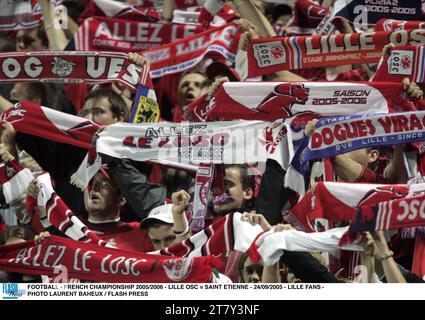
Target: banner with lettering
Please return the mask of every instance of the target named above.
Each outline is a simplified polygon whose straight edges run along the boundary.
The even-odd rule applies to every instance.
[[[81,52],[59,51],[36,51],[32,52],[14,52],[0,53],[0,83],[33,82],[76,83],[98,84],[117,81],[125,85],[134,90],[139,82],[139,76],[140,68],[128,60],[127,54],[111,52]]]
[[[397,46],[406,45],[419,45],[425,43],[425,29],[416,29],[414,30],[388,31],[384,32],[344,34],[321,36],[308,36],[288,37],[255,39],[250,42],[248,52],[248,77],[252,77],[284,70],[294,70],[308,68],[316,68],[339,65],[369,63],[378,62],[382,55],[382,50],[385,45],[391,42]]]
[[[104,17],[96,17],[84,21],[66,48],[69,50],[76,50],[81,51],[92,50],[134,52],[143,51],[164,45],[202,32],[202,27],[195,25],[174,24],[157,22],[144,22]]]
[[[316,129],[311,136],[307,151],[304,156],[305,161],[333,156],[354,150],[369,147],[389,145],[402,144],[425,140],[425,111],[413,111],[413,112],[381,114],[370,116],[366,115],[354,116],[330,117],[319,120],[316,126]]]
[[[374,25],[380,20],[384,18],[388,19],[403,20],[425,20],[425,9],[423,0],[337,0],[333,5],[332,11],[323,19],[316,31],[319,34],[333,34],[336,29],[339,25],[338,19],[343,19],[353,24],[356,29],[362,29],[370,25]]]
[[[410,21],[400,20],[386,19],[383,19],[379,20],[375,27],[375,31],[395,31],[400,30],[419,29],[425,29],[425,21]]]
[[[45,275],[55,277],[61,272],[66,272],[69,279],[73,278],[77,279],[100,282],[121,283],[152,283],[185,282],[193,283],[211,281],[212,275],[212,268],[221,264],[217,257],[171,258],[166,256],[146,254],[118,249],[106,248],[69,239],[55,236],[49,236],[40,245],[31,241],[15,245],[0,246],[0,270],[26,274]]]
[[[425,82],[425,46],[401,46],[399,47],[394,47],[387,49],[388,56],[382,58],[380,62],[377,70],[373,78],[374,81],[385,81],[398,82],[403,81],[404,78],[409,78],[411,82],[421,83]]]
[[[91,149],[77,171],[71,178],[73,184],[83,189],[101,167],[101,161],[99,153],[119,158],[128,158],[136,161],[157,160],[166,160],[190,164],[211,163],[217,164],[265,162],[269,158],[274,159],[285,168],[288,164],[288,158],[286,134],[287,130],[284,124],[279,124],[274,128],[272,122],[256,121],[223,121],[221,122],[199,123],[158,123],[130,124],[118,123],[107,127],[94,138],[96,148]]]
[[[370,205],[362,205],[357,211],[356,217],[352,222],[349,229],[350,234],[366,231],[376,231],[421,226],[425,225],[425,196],[422,194],[414,197],[392,200]]]
[[[141,52],[151,63],[151,78],[157,78],[169,74],[180,73],[193,67],[206,57],[217,58],[224,58],[231,62],[235,62],[236,55],[238,48],[238,44],[241,32],[233,22],[225,25],[207,30],[194,36],[188,37],[166,45],[145,51]]]
[[[223,84],[209,103],[194,103],[189,106],[189,112],[192,119],[200,121],[229,120],[239,119],[273,121],[279,119],[309,115],[318,115],[322,117],[338,115],[366,114],[382,112],[390,112],[392,107],[399,105],[403,110],[408,111],[401,104],[404,95],[402,83],[366,82],[242,82],[228,82]]]
[[[126,1],[104,0],[90,0],[85,10],[81,14],[79,18],[82,22],[82,20],[96,16],[114,17],[122,19],[141,21],[157,21],[161,19],[161,14],[159,11],[146,7],[148,6],[141,5],[135,6],[122,2]]]

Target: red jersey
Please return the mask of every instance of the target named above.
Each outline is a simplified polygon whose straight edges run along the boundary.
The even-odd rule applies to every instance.
[[[116,246],[117,248],[126,250],[142,252],[147,252],[154,251],[154,248],[146,230],[140,230],[140,222],[133,222],[129,223],[118,221],[120,222],[114,222],[99,224],[91,223],[88,221],[83,221],[87,226],[91,230],[102,239]]]

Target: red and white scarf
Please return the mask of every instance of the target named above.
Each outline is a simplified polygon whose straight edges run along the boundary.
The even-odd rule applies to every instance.
[[[89,0],[89,3],[84,12],[78,17],[82,20],[90,17],[99,16],[114,17],[122,19],[142,21],[156,21],[160,20],[161,16],[160,12],[152,9],[141,6],[134,6],[117,1],[111,0]]]
[[[183,257],[218,256],[227,257],[232,250],[244,252],[248,251],[254,241],[263,231],[259,225],[251,225],[249,222],[241,220],[241,213],[235,212],[222,217],[218,219],[211,225],[187,239],[173,246],[152,253],[161,254],[171,256]]]
[[[21,102],[8,109],[0,117],[1,121],[6,121],[12,123],[15,129],[20,132],[58,142],[69,144],[88,149],[95,133],[99,127],[99,125],[90,120],[61,112],[54,110],[50,108],[42,107],[34,103],[28,102]]]
[[[400,20],[386,19],[382,19],[377,22],[375,29],[377,31],[395,31],[400,30],[419,29],[425,29],[425,22],[423,21],[408,21]]]
[[[229,120],[239,119],[272,121],[278,119],[295,117],[310,114],[318,115],[322,117],[336,115],[343,115],[379,113],[389,113],[393,106],[409,110],[409,101],[404,98],[405,94],[401,83],[357,82],[284,82],[280,83],[266,82],[227,82],[221,87],[210,101],[207,99],[196,101],[190,105],[187,111],[190,119],[196,121]]]
[[[316,219],[321,218],[336,221],[351,221],[355,218],[358,206],[373,205],[385,201],[396,199],[402,199],[412,197],[425,191],[425,184],[401,185],[370,184],[354,183],[330,182],[319,182],[316,187],[314,193],[308,192],[299,203],[285,213],[284,218],[293,225],[303,230],[314,232],[313,226],[311,222]]]
[[[28,186],[33,179],[33,175],[29,169],[23,167],[16,162],[16,160],[12,160],[7,163],[0,163],[0,183],[2,187],[2,192],[4,196],[6,204],[10,203],[19,197],[26,192]]]
[[[151,78],[157,78],[166,75],[180,73],[193,67],[206,57],[218,57],[227,59],[228,61],[235,62],[239,39],[241,33],[236,24],[232,23],[210,29],[194,36],[188,37],[160,47],[141,52],[151,63]]]
[[[347,243],[342,248],[339,246],[340,240],[347,231],[349,227],[344,227],[342,228],[335,228],[325,231],[308,233],[296,230],[286,230],[281,232],[277,232],[273,229],[259,236],[248,252],[252,261],[258,261],[261,257],[266,265],[272,265],[278,262],[280,258],[284,253],[283,251],[310,252],[333,252],[339,249],[354,251],[364,251],[361,245],[354,243]]]
[[[425,29],[414,29],[416,30],[389,31],[383,32],[343,34],[325,36],[306,36],[275,38],[256,39],[250,42],[248,53],[248,77],[257,76],[283,70],[292,70],[308,68],[317,68],[329,66],[378,62],[382,54],[382,50],[385,45],[391,42],[397,45],[417,45],[425,43]]]
[[[117,81],[125,85],[134,90],[139,82],[139,76],[140,68],[128,60],[127,55],[123,53],[105,52],[95,52],[42,51],[38,52],[9,52],[0,54],[0,82],[44,82],[67,83],[85,83],[90,84],[109,83]]]
[[[288,26],[286,27],[291,35],[295,35],[312,34],[314,33],[318,25],[325,17],[330,11],[330,10],[319,5],[309,0],[296,0],[294,4],[293,11],[293,16],[292,20],[288,22]]]
[[[103,17],[93,17],[95,18],[85,20],[73,37],[72,43],[68,45],[68,49],[74,49],[78,51],[103,50],[109,51],[132,52],[136,52],[150,49],[164,45],[202,32],[202,27],[194,25],[176,24],[153,22],[144,22]]]
[[[44,228],[46,228],[52,225],[72,239],[88,243],[91,242],[100,246],[105,246],[114,248],[114,246],[101,239],[83,223],[81,221],[67,206],[55,192],[51,183],[51,179],[49,173],[44,173],[37,177],[36,182],[39,191],[37,201],[37,205],[45,208],[46,213],[46,217],[40,220]]]
[[[18,1],[0,0],[0,31],[4,31],[25,29],[29,29],[34,28],[38,26],[42,17],[41,8],[37,0]]]
[[[373,78],[374,81],[402,82],[404,78],[409,78],[411,82],[421,83],[425,83],[425,46],[400,46],[398,47],[392,47],[387,50],[388,56],[382,57],[377,70]]]
[[[368,205],[364,204],[358,208],[357,213],[350,226],[349,231],[350,234],[359,233],[365,231],[376,231],[421,226],[425,225],[425,190],[423,190],[418,195],[411,197],[386,201]]]
[[[186,259],[164,257],[117,249],[107,248],[55,236],[49,236],[40,245],[31,241],[16,245],[0,246],[0,269],[7,271],[28,274],[45,275],[55,277],[60,266],[66,267],[69,278],[100,282],[119,283],[152,283],[185,282],[194,283],[211,282],[212,268],[217,266],[221,263],[216,257],[184,258]]]
[[[268,158],[276,159],[284,168],[288,166],[287,146],[285,125],[281,124],[273,129],[273,123],[258,121],[231,121],[229,122],[194,123],[164,123],[124,124],[120,123],[109,126],[94,138],[95,148],[91,149],[76,173],[72,177],[72,183],[83,189],[100,168],[101,164],[99,153],[114,157],[132,159],[136,161],[157,160],[169,160],[178,162],[199,164],[204,163],[226,164],[235,163],[263,162]]]

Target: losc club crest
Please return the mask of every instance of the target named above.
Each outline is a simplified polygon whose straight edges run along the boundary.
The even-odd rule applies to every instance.
[[[74,68],[75,64],[66,60],[56,57],[54,57],[54,61],[52,63],[52,73],[61,77],[67,76],[73,73]]]
[[[6,164],[5,169],[6,176],[9,180],[16,172],[16,169],[14,167],[7,165]]]
[[[190,258],[183,258],[185,259],[168,260],[163,263],[163,267],[168,278],[173,281],[179,281],[183,280],[188,277],[192,268],[193,262],[194,261]]]
[[[270,41],[272,42],[259,43],[253,45],[254,55],[256,59],[258,66],[261,67],[273,66],[274,65],[283,64],[287,62],[286,52],[284,47],[281,41]]]
[[[388,66],[388,73],[392,75],[412,75],[413,71],[412,64],[414,51],[410,50],[393,50],[387,62]]]

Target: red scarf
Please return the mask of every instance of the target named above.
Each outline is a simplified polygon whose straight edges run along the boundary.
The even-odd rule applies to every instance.
[[[423,21],[406,21],[400,20],[386,19],[382,19],[377,22],[375,29],[377,31],[394,31],[401,30],[420,29],[425,29],[425,22]]]
[[[349,232],[351,234],[367,231],[376,231],[421,226],[425,225],[425,197],[423,194],[417,196],[380,202],[378,203],[360,206],[355,217],[350,225]]]
[[[239,39],[241,33],[234,23],[230,23],[219,27],[213,28],[206,31],[190,37],[153,49],[142,52],[145,57],[151,61],[151,74],[152,78],[157,78],[169,74],[173,74],[180,73],[193,67],[206,57],[216,57],[224,58],[232,62],[235,62]]]
[[[294,5],[293,12],[293,19],[288,23],[288,27],[291,35],[312,34],[314,33],[317,26],[325,17],[330,11],[330,10],[312,2],[313,1],[307,0],[297,0]]]
[[[388,50],[388,56],[381,58],[378,69],[375,74],[373,80],[376,81],[401,82],[405,78],[409,78],[411,82],[421,83],[425,83],[425,46],[401,46],[397,47],[393,47]]]
[[[89,20],[85,20],[73,37],[73,44],[68,48],[74,48],[78,51],[97,50],[105,50],[125,52],[136,52],[150,49],[167,44],[192,35],[202,32],[201,26],[153,22],[144,22],[103,17],[96,17]]]
[[[358,206],[374,205],[381,202],[396,199],[401,199],[415,195],[425,190],[425,184],[407,185],[386,185],[353,183],[329,182],[319,182],[316,187],[314,195],[310,190],[299,203],[285,213],[285,219],[299,228],[313,232],[314,229],[311,223],[314,219],[322,218],[337,221],[350,221],[355,219]]]
[[[401,83],[357,82],[352,83],[324,82],[301,82],[295,83],[283,82],[279,83],[267,82],[239,82],[235,83],[227,82],[219,89],[211,100],[206,95],[191,104],[186,111],[186,118],[195,121],[232,120],[236,119],[273,121],[278,119],[295,117],[290,125],[298,125],[297,117],[309,115],[322,116],[362,114],[381,112],[389,113],[392,108],[404,110],[410,110],[414,107],[406,98]],[[353,94],[362,95],[362,97],[353,98]]]
[[[120,3],[116,1],[112,0],[90,0],[90,1],[84,12],[81,14],[79,18],[81,21],[87,18],[95,16],[99,16],[114,17],[124,19],[134,20],[139,21],[156,21],[160,20],[161,16],[160,12],[152,9],[146,8],[142,6],[132,6],[124,3]]]
[[[211,268],[221,264],[216,257],[205,257],[182,259],[172,259],[168,257],[152,255],[129,251],[102,247],[55,236],[50,236],[37,246],[33,241],[21,244],[4,246],[0,246],[0,265],[2,270],[27,274],[45,275],[55,277],[55,267],[61,265],[66,267],[69,278],[100,282],[125,283],[152,283],[185,282],[195,283],[200,282],[207,282],[211,280],[212,272]]]
[[[263,231],[259,225],[252,225],[248,222],[241,220],[241,213],[235,212],[216,219],[211,225],[187,239],[177,244],[153,253],[155,253],[172,256],[184,257],[215,256],[227,257],[231,251],[235,250],[245,252],[250,248],[254,241]]]
[[[7,204],[10,203],[25,193],[29,184],[34,178],[30,170],[19,165],[16,160],[12,160],[5,164],[3,163],[0,164],[0,183],[2,187],[2,191]]]
[[[16,30],[25,29],[29,29],[37,27],[42,19],[42,15],[41,8],[37,0],[25,1],[12,1],[0,0],[0,31]],[[56,3],[57,1],[51,1]]]
[[[390,31],[385,32],[365,33],[342,34],[327,36],[306,36],[275,38],[255,39],[250,43],[248,51],[248,77],[253,77],[279,71],[309,68],[315,68],[339,65],[369,63],[379,61],[383,47],[387,44],[391,42],[397,45],[413,45],[425,43],[425,30],[421,29],[414,30],[406,30],[394,32]]]
[[[44,51],[38,52],[9,52],[0,54],[0,82],[38,82],[71,83],[81,83],[94,84],[103,83],[120,82],[134,90],[139,81],[139,67],[128,60],[127,55],[123,53],[105,52],[83,52],[55,51],[50,52]]]
[[[93,136],[99,127],[99,125],[90,120],[60,112],[49,108],[43,107],[31,102],[23,102],[15,105],[1,115],[1,121],[11,122],[17,131],[54,141],[69,144],[88,149],[91,143]]]

